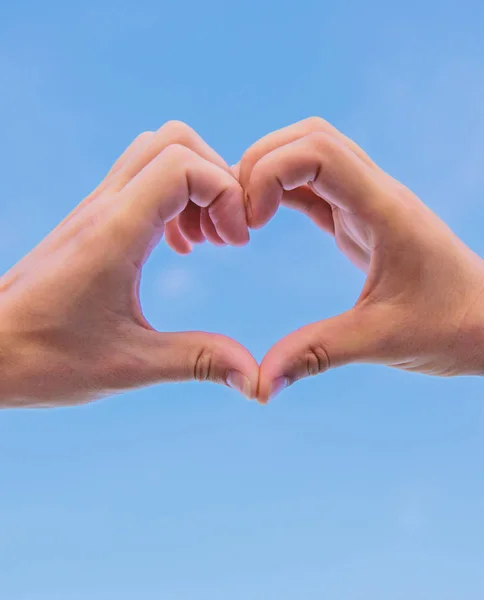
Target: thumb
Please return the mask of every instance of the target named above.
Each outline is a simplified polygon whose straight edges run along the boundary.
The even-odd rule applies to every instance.
[[[256,396],[259,371],[259,366],[249,351],[238,342],[224,335],[196,331],[160,333],[155,331],[143,330],[139,346],[142,354],[142,376],[145,385],[158,383],[190,381],[190,380],[209,381],[225,385],[242,393],[246,398],[250,399]]]
[[[267,353],[260,366],[259,388],[257,395],[259,402],[266,403],[298,379],[322,373],[332,368],[355,362],[365,362],[376,355],[379,335],[375,336],[378,327],[370,317],[369,311],[363,311],[356,307],[340,315],[305,326],[291,333],[276,343]]]

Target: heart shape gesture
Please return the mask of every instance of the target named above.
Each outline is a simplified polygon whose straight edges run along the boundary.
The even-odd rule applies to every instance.
[[[371,362],[434,375],[484,374],[483,331],[480,306],[484,290],[484,262],[450,231],[412,192],[386,174],[355,144],[322,119],[312,118],[264,137],[248,150],[234,171],[188,126],[175,122],[139,136],[115,164],[104,180],[43,242],[0,279],[0,406],[44,406],[77,404],[149,384],[193,379],[210,380],[234,387],[247,396],[264,402],[298,379],[353,362]],[[179,253],[190,252],[191,244],[207,240],[215,244],[243,245],[249,241],[249,228],[261,228],[272,218],[281,203],[304,213],[323,230],[334,236],[339,249],[368,275],[355,307],[340,315],[305,326],[273,345],[259,366],[246,348],[226,336],[201,332],[162,333],[154,330],[142,314],[138,292],[142,267],[152,249],[164,234],[168,244]]]

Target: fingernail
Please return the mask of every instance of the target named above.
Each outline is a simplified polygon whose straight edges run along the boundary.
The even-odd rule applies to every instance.
[[[234,370],[230,370],[227,375],[226,380],[227,385],[231,388],[239,392],[248,399],[251,400],[251,384],[248,378],[238,371]]]
[[[286,377],[279,377],[272,382],[271,391],[269,397],[269,401],[271,401],[285,389],[291,384],[290,380]]]

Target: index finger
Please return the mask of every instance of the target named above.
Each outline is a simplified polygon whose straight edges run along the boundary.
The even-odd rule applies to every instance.
[[[328,122],[319,117],[310,117],[294,124],[271,133],[263,137],[250,147],[244,154],[240,163],[236,165],[237,169],[238,178],[243,187],[247,184],[252,170],[255,164],[264,156],[277,148],[290,143],[313,133],[323,133],[334,138],[339,143],[343,144],[371,168],[380,169],[363,150],[352,140],[346,136]],[[234,167],[232,169],[234,173]]]
[[[285,192],[310,184],[313,191],[326,201],[350,213],[358,213],[363,216],[379,213],[384,205],[384,196],[380,190],[378,173],[355,154],[345,145],[329,135],[321,133],[313,133],[276,149],[263,156],[253,167],[248,180],[245,184],[246,198],[251,227],[256,228],[262,227],[274,216]]]
[[[243,192],[239,184],[231,174],[184,146],[175,144],[165,149],[126,185],[120,193],[108,216],[108,226],[115,241],[124,252],[132,253],[137,263],[141,264],[159,240],[164,231],[165,224],[177,217],[186,207],[189,201],[209,211],[218,233],[223,240],[229,240],[238,245],[244,245],[249,240],[242,199]]]

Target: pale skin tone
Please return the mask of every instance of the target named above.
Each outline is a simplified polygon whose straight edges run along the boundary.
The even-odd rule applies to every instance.
[[[252,146],[233,170],[193,131],[181,123],[169,123],[156,132],[143,133],[119,159],[103,182],[45,240],[0,280],[0,405],[5,407],[74,405],[146,385],[170,381],[209,380],[238,388],[245,396],[265,402],[298,379],[353,362],[376,363],[438,376],[484,374],[483,328],[480,316],[484,291],[484,262],[408,189],[385,173],[354,143],[322,119],[312,118],[268,135]],[[162,236],[177,253],[191,252],[192,245],[206,240],[218,245],[245,245],[249,239],[248,228],[261,228],[274,216],[280,203],[301,211],[325,232],[334,236],[338,248],[368,276],[354,308],[342,314],[313,323],[287,335],[270,349],[259,366],[246,348],[224,335],[201,332],[164,333],[155,331],[143,317],[138,294],[142,265]],[[324,256],[320,276],[324,278]]]
[[[154,383],[198,379],[239,386],[249,397],[255,394],[258,377],[258,365],[247,349],[228,337],[204,332],[164,333],[155,331],[142,314],[138,291],[142,267],[152,249],[164,236],[165,224],[176,219],[183,223],[187,216],[207,212],[211,237],[236,245],[245,245],[249,239],[242,188],[224,161],[188,126],[175,122],[167,124],[155,133],[141,134],[120,158],[102,183],[37,247],[0,280],[0,404],[5,407],[75,405]],[[171,244],[183,242],[172,225],[165,233]],[[185,241],[184,252],[190,248]]]

